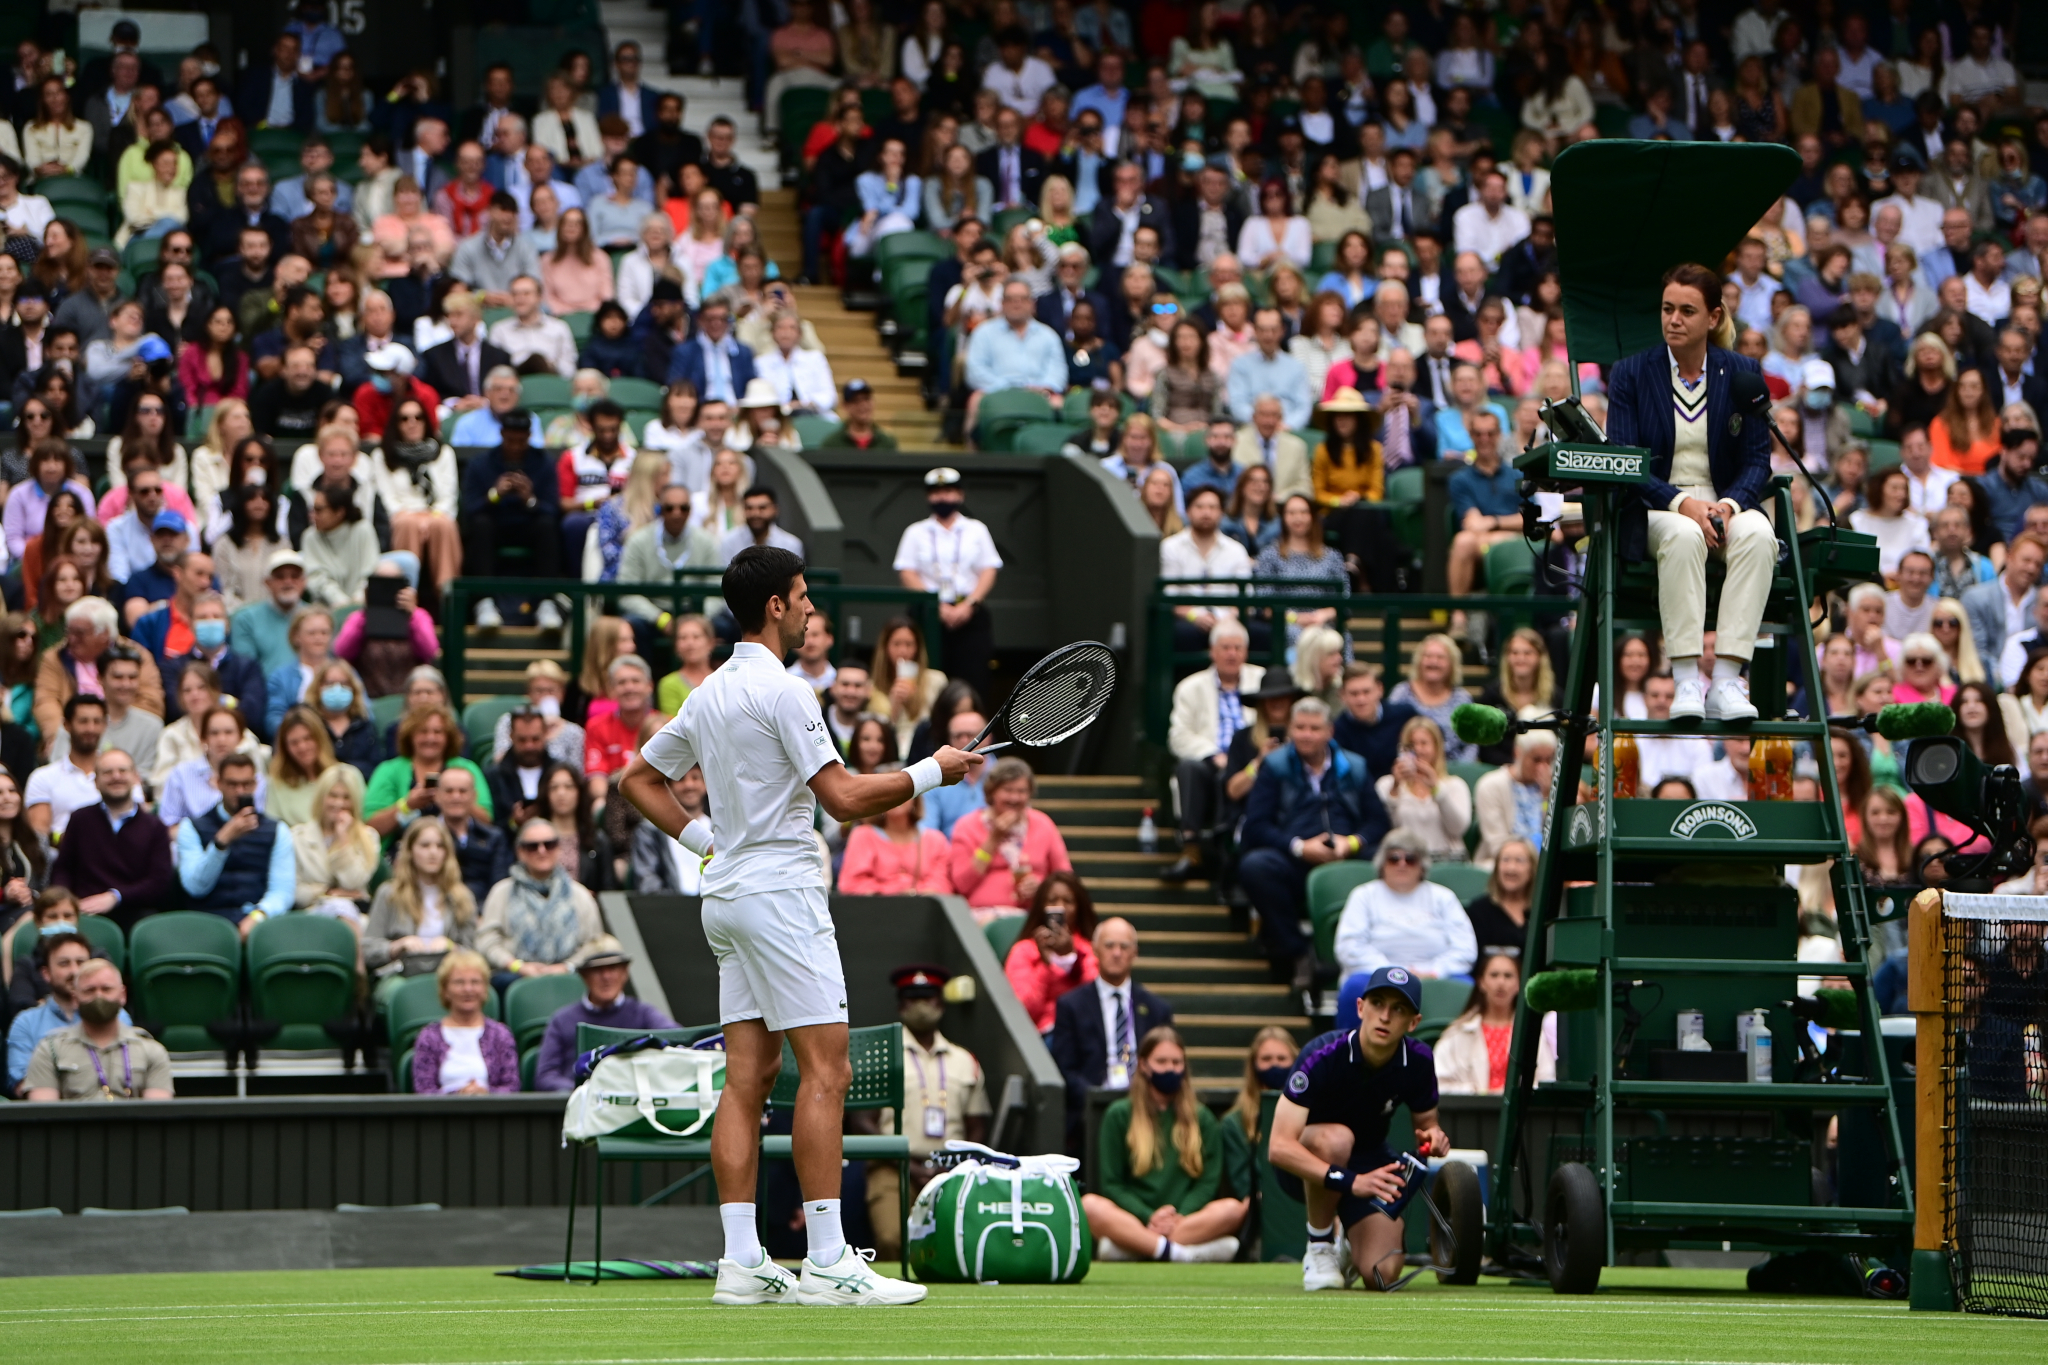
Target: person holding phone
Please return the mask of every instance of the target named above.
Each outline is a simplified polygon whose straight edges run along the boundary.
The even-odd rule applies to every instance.
[[[281,837],[279,823],[259,811],[256,801],[258,778],[256,761],[245,753],[229,752],[217,762],[216,777],[220,798],[215,805],[180,822],[175,833],[179,880],[192,910],[218,914],[237,926],[243,937],[267,917],[290,912],[296,893],[296,861],[291,839]]]

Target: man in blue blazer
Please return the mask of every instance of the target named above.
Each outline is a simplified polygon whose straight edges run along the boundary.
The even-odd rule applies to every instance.
[[[1172,1006],[1137,983],[1131,974],[1139,953],[1136,930],[1127,919],[1112,917],[1098,925],[1092,942],[1097,959],[1098,978],[1061,996],[1055,1003],[1055,1021],[1048,1048],[1065,1079],[1067,1094],[1067,1139],[1069,1151],[1078,1156],[1082,1150],[1087,1095],[1090,1088],[1128,1089],[1139,1043],[1150,1030],[1173,1023]]]
[[[632,132],[636,136],[655,127],[660,92],[641,83],[642,53],[639,43],[630,40],[619,43],[614,54],[615,79],[598,90],[598,117],[617,114],[636,124]]]
[[[313,131],[317,86],[299,74],[300,40],[296,33],[282,32],[273,43],[273,63],[250,68],[235,96],[235,111],[246,127],[290,127],[303,133]],[[291,114],[288,123],[271,115],[283,112],[286,86],[289,90]]]
[[[677,344],[671,353],[666,379],[669,384],[688,379],[695,387],[701,401],[720,399],[737,405],[756,372],[752,351],[732,335],[729,307],[723,301],[707,301],[700,310],[696,334]]]
[[[1777,559],[1776,533],[1760,505],[1771,478],[1769,432],[1759,414],[1737,411],[1731,387],[1736,373],[1758,371],[1757,363],[1711,343],[1724,321],[1720,275],[1704,266],[1683,263],[1667,273],[1660,305],[1665,344],[1618,361],[1609,378],[1608,441],[1647,448],[1650,452],[1648,479],[1621,510],[1622,557],[1633,561],[1652,557],[1658,565],[1660,615],[1676,687],[1672,719],[1754,720],[1758,714],[1740,678],[1750,660]],[[1706,597],[1705,570],[1709,552],[1721,554],[1727,567],[1719,608],[1714,676],[1700,676]]]

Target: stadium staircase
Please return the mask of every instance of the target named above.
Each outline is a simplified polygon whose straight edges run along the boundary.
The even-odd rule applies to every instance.
[[[1139,981],[1173,1005],[1177,1027],[1189,1045],[1191,1067],[1204,1091],[1234,1090],[1241,1081],[1244,1052],[1255,1030],[1270,1023],[1288,1028],[1298,1043],[1306,1041],[1310,1021],[1299,1012],[1299,999],[1283,984],[1273,984],[1256,942],[1232,922],[1232,910],[1218,903],[1210,883],[1196,880],[1177,887],[1158,880],[1158,871],[1174,858],[1169,818],[1162,822],[1162,850],[1148,854],[1138,848],[1137,829],[1144,808],[1153,804],[1136,776],[1041,776],[1034,805],[1058,823],[1076,870],[1093,896],[1098,919],[1114,915],[1130,920],[1140,934]]]

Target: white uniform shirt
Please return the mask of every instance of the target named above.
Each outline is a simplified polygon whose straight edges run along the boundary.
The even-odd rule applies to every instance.
[[[829,364],[823,353],[799,348],[786,357],[774,349],[756,357],[756,374],[768,382],[783,405],[811,409],[827,415],[835,411],[838,395]]]
[[[974,592],[982,569],[1001,569],[1004,565],[985,523],[964,515],[956,515],[952,527],[942,526],[934,516],[907,527],[900,540],[893,566],[895,571],[916,570],[930,590],[938,592],[943,603],[964,600]]]
[[[673,781],[701,764],[709,798],[715,854],[704,873],[703,895],[734,900],[743,892],[828,888],[828,878],[813,832],[818,803],[806,783],[823,767],[840,760],[811,686],[787,674],[780,660],[757,642],[736,644],[729,661],[689,694],[678,714],[640,749],[648,763]]]

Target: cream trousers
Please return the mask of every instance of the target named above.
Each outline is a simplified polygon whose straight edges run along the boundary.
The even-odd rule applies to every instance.
[[[1747,510],[1729,518],[1727,505],[1721,507],[1727,542],[1719,552],[1727,566],[1717,622],[1716,657],[1748,662],[1751,658],[1777,559],[1777,542],[1771,521],[1760,510]],[[1703,531],[1692,519],[1672,511],[1648,511],[1648,548],[1658,567],[1660,611],[1668,659],[1696,658],[1702,653],[1706,597],[1705,571],[1708,549]],[[1681,493],[1711,503],[1718,495],[1710,488],[1684,488]]]

